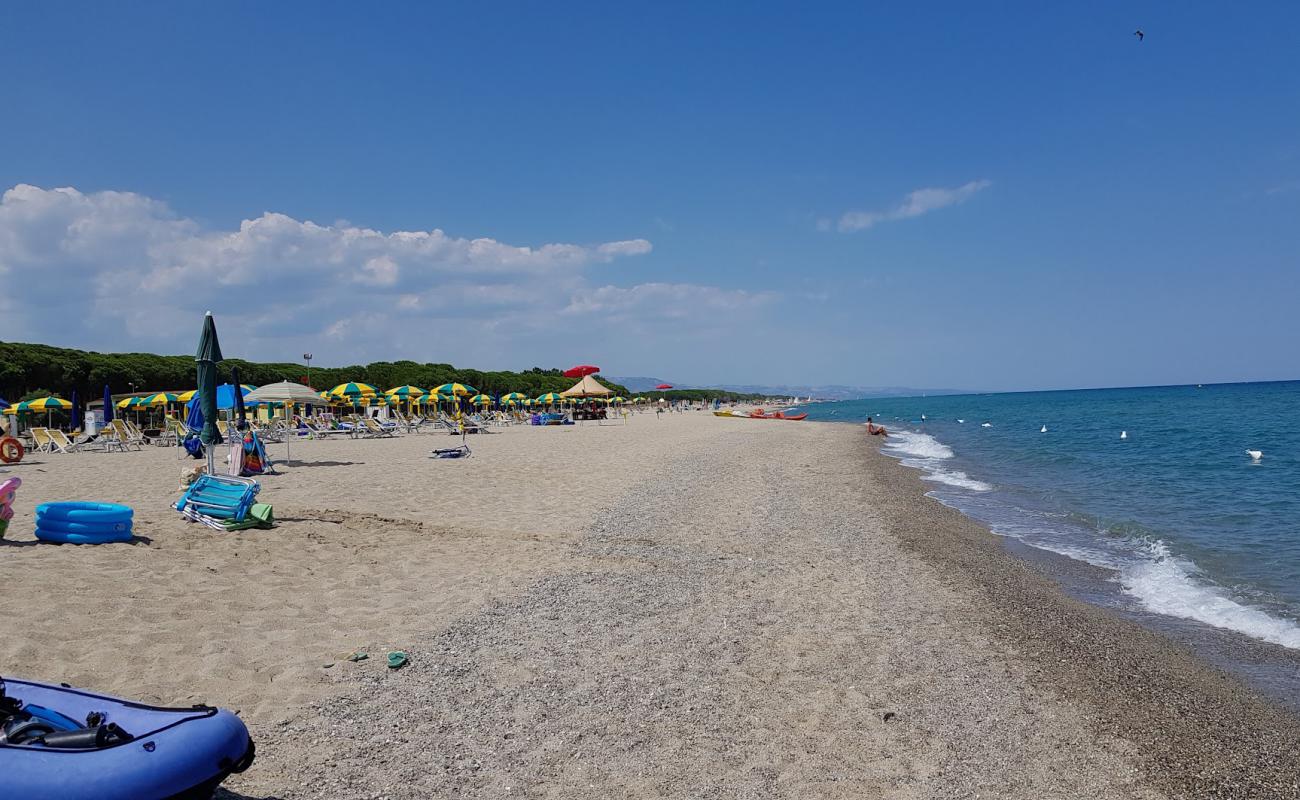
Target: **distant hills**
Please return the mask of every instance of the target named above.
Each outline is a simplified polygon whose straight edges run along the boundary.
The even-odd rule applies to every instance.
[[[716,389],[741,393],[757,394],[772,397],[812,397],[823,400],[839,400],[882,397],[900,397],[926,395],[965,394],[967,390],[922,388],[899,386],[871,387],[832,384],[826,385],[763,385],[723,384],[699,385],[676,382],[672,380],[653,377],[619,377],[609,376],[609,380],[622,384],[635,393],[650,391],[657,385],[668,383],[679,389]]]

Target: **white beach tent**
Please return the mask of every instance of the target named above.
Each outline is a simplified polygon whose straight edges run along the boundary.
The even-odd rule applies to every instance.
[[[262,386],[250,392],[244,396],[245,401],[316,404],[322,404],[322,400],[319,393],[307,386],[297,383],[285,381]],[[290,442],[295,434],[290,417],[289,429],[286,438],[286,466],[290,460]]]

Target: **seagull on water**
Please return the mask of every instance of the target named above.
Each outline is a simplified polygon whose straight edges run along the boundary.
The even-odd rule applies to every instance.
[[[960,419],[960,418],[956,420],[959,423],[964,423],[964,419]]]
[[[987,422],[981,424],[981,427],[988,428],[992,427],[991,423]]]
[[[1127,439],[1127,433],[1126,431],[1122,431],[1120,437],[1121,440]]]
[[[1043,425],[1040,429],[1040,433],[1044,433],[1048,432],[1048,429],[1046,425]]]
[[[1251,457],[1253,461],[1258,461],[1262,458],[1263,452],[1260,450],[1247,450],[1246,453]]]

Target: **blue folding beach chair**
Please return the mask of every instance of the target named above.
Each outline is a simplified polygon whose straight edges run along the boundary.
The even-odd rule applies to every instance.
[[[175,506],[178,511],[187,518],[217,529],[226,530],[226,522],[243,522],[253,504],[260,487],[256,481],[246,478],[205,474],[199,477],[185,492]]]

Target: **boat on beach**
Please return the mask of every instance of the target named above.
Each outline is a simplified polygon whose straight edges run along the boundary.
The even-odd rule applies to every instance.
[[[199,800],[210,797],[229,774],[245,771],[254,759],[255,748],[243,722],[230,711],[199,704],[185,709],[156,707],[68,687],[9,678],[0,682],[0,797],[118,800]]]

